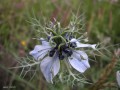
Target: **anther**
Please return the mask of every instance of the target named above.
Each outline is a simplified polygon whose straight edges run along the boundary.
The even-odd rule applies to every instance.
[[[71,47],[75,48],[77,46],[76,43],[77,42],[71,42],[70,44],[70,48]]]
[[[65,58],[64,55],[60,55],[59,53],[59,59],[62,60]]]
[[[71,56],[73,54],[72,50],[68,49],[64,49],[63,51],[68,55],[66,56]]]
[[[52,57],[53,57],[54,54],[56,50],[56,47],[54,48],[49,52],[49,56]]]

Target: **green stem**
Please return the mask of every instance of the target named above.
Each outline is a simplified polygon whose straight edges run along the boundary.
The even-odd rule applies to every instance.
[[[58,38],[58,36],[54,36],[52,37],[51,37],[49,41],[52,46],[52,40],[56,38]]]
[[[68,64],[66,60],[64,60],[65,63],[68,70],[70,74],[72,73],[70,69],[69,68]]]
[[[68,31],[64,31],[61,35],[62,36],[66,33],[72,33],[73,34],[74,33],[81,34],[77,31],[73,31],[75,32],[71,31],[67,30]]]
[[[58,46],[58,50],[60,50],[60,47],[66,44],[62,43]]]
[[[74,74],[73,74],[69,68],[67,61],[65,59],[65,63],[70,75],[75,79],[77,79]]]
[[[55,36],[59,35],[50,28],[45,28],[47,29],[51,32],[53,32],[51,33]]]
[[[65,39],[61,36],[58,36],[66,43],[67,43]]]
[[[57,38],[61,38],[65,43],[67,43],[65,39],[61,36],[52,36],[54,37],[50,38],[50,44],[52,40]]]

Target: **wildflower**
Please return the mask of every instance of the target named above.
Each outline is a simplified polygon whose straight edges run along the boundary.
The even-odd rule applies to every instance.
[[[85,72],[86,69],[90,68],[89,62],[88,61],[88,57],[86,53],[84,51],[76,50],[77,48],[90,47],[94,49],[95,49],[96,44],[92,45],[88,44],[83,44],[81,43],[76,39],[70,36],[68,37],[64,36],[66,37],[60,36],[62,37],[57,37],[57,40],[56,38],[52,40],[51,38],[52,38],[51,36],[49,41],[48,41],[42,38],[40,39],[42,43],[42,45],[36,45],[33,51],[30,52],[30,56],[31,54],[37,61],[42,60],[40,64],[40,67],[42,72],[44,76],[47,81],[47,82],[52,83],[53,83],[52,79],[56,76],[60,69],[60,60],[66,60],[67,62],[68,63],[75,69],[81,73]],[[52,45],[51,46],[50,40],[56,44]],[[65,43],[62,42],[62,39],[64,39]]]
[[[120,71],[117,71],[116,73],[116,77],[119,88],[120,86]]]
[[[21,43],[22,46],[26,46],[26,41],[22,40]]]

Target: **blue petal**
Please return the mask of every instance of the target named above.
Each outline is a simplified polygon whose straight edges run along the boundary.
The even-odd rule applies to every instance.
[[[87,69],[86,65],[85,67],[84,64],[77,59],[75,58],[69,58],[69,61],[73,68],[82,73]]]
[[[88,57],[86,53],[81,51],[74,51],[72,56],[69,58],[68,57],[70,64],[71,64],[73,68],[82,73],[85,72],[86,69],[90,68],[89,62],[88,61]],[[83,58],[84,56],[84,60],[82,60],[82,58],[80,56],[81,54]]]
[[[96,44],[90,45],[92,44],[85,44],[78,42],[78,40],[74,38],[73,39],[72,38],[70,42],[75,42],[77,46],[77,48],[82,47],[90,47],[94,49],[96,49]]]
[[[82,63],[88,68],[90,68],[90,65],[88,61],[88,57],[86,53],[83,51],[74,51],[73,55],[73,57],[77,58],[74,56],[74,54],[75,54],[80,57],[76,57],[81,59],[77,59],[83,62]]]
[[[34,49],[34,50],[29,53],[31,55],[36,59],[34,60],[39,60],[43,58],[48,52],[51,48],[52,47],[48,46],[36,45]]]
[[[91,47],[92,49],[96,49],[96,44],[90,45],[92,44],[84,44],[77,42],[75,43],[77,43],[77,47]]]
[[[74,51],[73,56],[76,57],[78,59],[84,60],[88,60],[88,56],[87,55],[84,51],[77,50],[75,51],[74,49],[73,53]]]
[[[47,42],[44,38],[40,38],[41,41],[43,46],[50,46],[49,42]]]
[[[116,75],[117,82],[118,84],[120,88],[120,71],[118,71],[117,70]]]
[[[47,57],[43,59],[40,65],[41,70],[44,76],[48,83],[53,83],[52,79],[56,76],[59,71],[60,67],[59,57],[58,59],[57,55],[54,55],[54,57]]]

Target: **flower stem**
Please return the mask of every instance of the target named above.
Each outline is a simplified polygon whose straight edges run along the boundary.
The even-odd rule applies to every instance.
[[[59,35],[50,28],[45,28],[48,30],[51,32],[53,32],[51,33],[55,36]]]
[[[61,39],[62,39],[62,42],[63,40],[66,44],[67,43],[65,39],[61,36],[54,36],[50,38],[50,43],[51,43],[53,39],[58,39],[56,38]]]
[[[66,60],[65,59],[65,63],[70,75],[75,79],[77,79],[73,73],[71,71]]]
[[[68,70],[70,74],[72,73],[70,69],[66,60],[64,60],[65,63]]]

